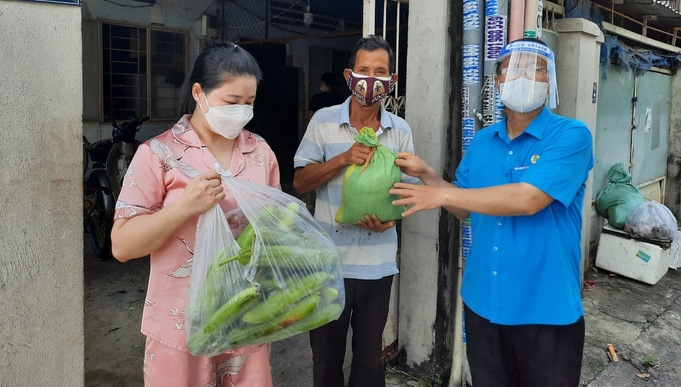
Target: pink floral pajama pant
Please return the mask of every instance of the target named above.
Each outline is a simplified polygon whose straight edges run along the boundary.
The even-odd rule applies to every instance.
[[[272,387],[271,371],[269,360],[270,344],[248,346],[228,351],[222,354],[211,357],[194,356],[190,353],[171,348],[147,336],[144,360],[144,387]]]

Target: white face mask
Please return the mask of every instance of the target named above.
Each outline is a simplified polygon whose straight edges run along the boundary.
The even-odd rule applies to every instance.
[[[548,82],[538,82],[522,77],[521,77],[499,84],[500,99],[507,108],[520,113],[525,113],[536,109],[544,104],[547,98],[548,92]]]
[[[228,139],[235,139],[239,134],[243,128],[253,117],[253,107],[250,105],[240,105],[236,104],[220,106],[215,106],[211,107],[208,102],[204,92],[204,99],[208,107],[208,112],[205,113],[200,103],[199,106],[206,119],[212,131]]]

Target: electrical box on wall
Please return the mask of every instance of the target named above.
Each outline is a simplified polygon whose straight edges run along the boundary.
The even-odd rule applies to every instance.
[[[150,9],[150,24],[155,25],[165,25],[165,17],[164,12],[162,6],[158,5],[153,5]]]
[[[201,35],[208,38],[217,37],[218,33],[217,28],[217,18],[214,16],[203,14],[201,20]]]

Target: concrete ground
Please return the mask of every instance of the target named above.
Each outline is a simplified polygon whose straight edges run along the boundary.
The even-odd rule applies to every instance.
[[[583,303],[585,311],[586,333],[582,373],[582,385],[592,387],[681,386],[681,271],[671,269],[654,285],[650,285],[620,276],[612,276],[605,270],[587,272]],[[619,358],[617,362],[611,362],[606,352],[607,344],[613,344]]]
[[[587,272],[585,281],[584,302],[586,325],[586,335],[581,386],[596,387],[681,386],[681,271],[670,270],[656,285],[652,286],[599,270]],[[142,386],[142,363],[144,347],[144,338],[139,329],[148,273],[148,259],[141,259],[125,263],[110,260],[100,260],[93,255],[86,242],[85,249],[85,386],[99,387],[114,386]],[[302,387],[311,385],[311,354],[306,334],[273,343],[271,357],[274,385]],[[386,378],[388,387],[409,386],[423,387],[433,385],[425,378],[412,376],[397,370],[389,369]],[[613,344],[620,361],[610,362],[607,353],[608,343]]]

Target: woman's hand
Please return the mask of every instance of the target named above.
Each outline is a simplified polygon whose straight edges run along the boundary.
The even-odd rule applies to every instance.
[[[191,217],[204,213],[219,203],[225,198],[225,194],[220,176],[214,170],[202,174],[191,180],[186,186],[181,196],[169,206],[151,214],[145,214],[129,218],[116,219],[111,233],[113,254],[119,261],[125,261],[150,254],[165,244],[175,231]]]
[[[222,181],[220,175],[215,171],[211,170],[200,175],[190,181],[187,185],[182,195],[178,200],[177,205],[181,206],[188,214],[192,216],[198,214],[204,213],[222,201],[226,195],[222,186]]]

